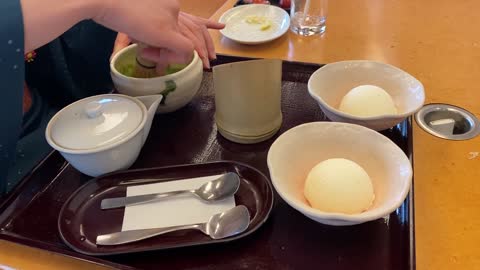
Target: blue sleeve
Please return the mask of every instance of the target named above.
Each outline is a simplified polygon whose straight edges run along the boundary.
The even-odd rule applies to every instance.
[[[0,197],[5,190],[7,172],[15,156],[15,150],[22,123],[22,104],[24,76],[24,30],[22,12],[19,0],[1,0],[0,3],[0,98]]]

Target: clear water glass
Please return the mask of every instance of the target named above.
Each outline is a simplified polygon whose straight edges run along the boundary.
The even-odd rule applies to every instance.
[[[321,34],[325,32],[326,28],[327,8],[328,0],[293,0],[291,6],[290,14],[291,18],[291,23],[290,28],[293,33],[304,36],[309,36]]]

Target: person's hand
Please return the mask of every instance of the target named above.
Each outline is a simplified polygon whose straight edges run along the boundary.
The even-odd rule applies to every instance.
[[[92,18],[94,21],[118,32],[124,33],[129,37],[133,39],[144,43],[152,47],[158,48],[168,55],[175,55],[177,58],[190,59],[194,48],[193,42],[180,32],[179,17],[179,5],[177,1],[173,0],[138,0],[133,4],[128,0],[102,0],[104,4],[100,11]]]
[[[179,24],[180,30],[184,36],[188,37],[192,41],[194,45],[195,49],[203,61],[205,67],[209,68],[209,60],[216,59],[216,55],[214,46],[213,41],[207,29],[215,29],[217,30],[222,29],[226,26],[224,24],[191,15],[191,14],[180,12],[179,20]]]
[[[210,68],[209,60],[216,58],[216,55],[214,45],[210,35],[207,29],[222,29],[225,25],[214,21],[201,18],[182,12],[181,11],[178,20],[180,32],[193,43],[194,47],[202,61],[205,68]],[[155,48],[151,47],[146,49],[141,53],[143,57],[149,60],[157,63],[157,71],[162,72],[169,63],[184,63],[185,59],[180,55],[170,54],[162,48]],[[189,62],[190,58],[186,60]]]
[[[116,38],[110,60],[111,60],[114,55],[124,48],[128,46],[132,43],[132,41],[129,37],[129,36],[124,33],[118,33]]]
[[[207,29],[222,29],[225,25],[213,21],[197,17],[186,13],[180,12],[179,20],[179,26],[181,33],[193,43],[196,50],[203,62],[204,67],[209,68],[209,60],[217,58],[213,42]],[[178,55],[171,51],[160,48],[148,48],[141,52],[143,57],[157,63],[157,69],[161,74],[168,64],[173,63],[188,63],[191,58],[185,59],[183,55]],[[112,55],[116,54],[120,50],[129,45],[132,41],[125,33],[119,33],[116,39]]]
[[[191,54],[180,54],[170,50],[162,48],[157,48],[149,47],[151,48],[144,49],[141,53],[142,57],[151,61],[156,62],[156,70],[159,75],[165,74],[164,73],[169,64],[173,63],[180,64],[187,64],[191,62],[192,56]],[[117,52],[130,45],[133,41],[124,33],[118,33],[114,45],[113,51],[111,55],[111,59]]]

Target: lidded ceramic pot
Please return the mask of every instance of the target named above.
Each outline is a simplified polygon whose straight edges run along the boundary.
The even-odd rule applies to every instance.
[[[51,147],[59,151],[62,155],[71,165],[84,174],[95,177],[106,173],[129,168],[137,158],[150,130],[151,124],[157,108],[162,99],[162,95],[155,95],[139,97],[132,97],[115,94],[106,94],[86,98],[73,103],[59,111],[50,121],[46,130],[46,138]]]

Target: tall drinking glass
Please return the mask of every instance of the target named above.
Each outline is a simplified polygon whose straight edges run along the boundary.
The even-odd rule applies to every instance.
[[[324,33],[326,29],[327,8],[328,0],[292,0],[291,11],[290,10],[291,22],[291,31],[297,34],[304,36],[308,36],[320,34]]]

